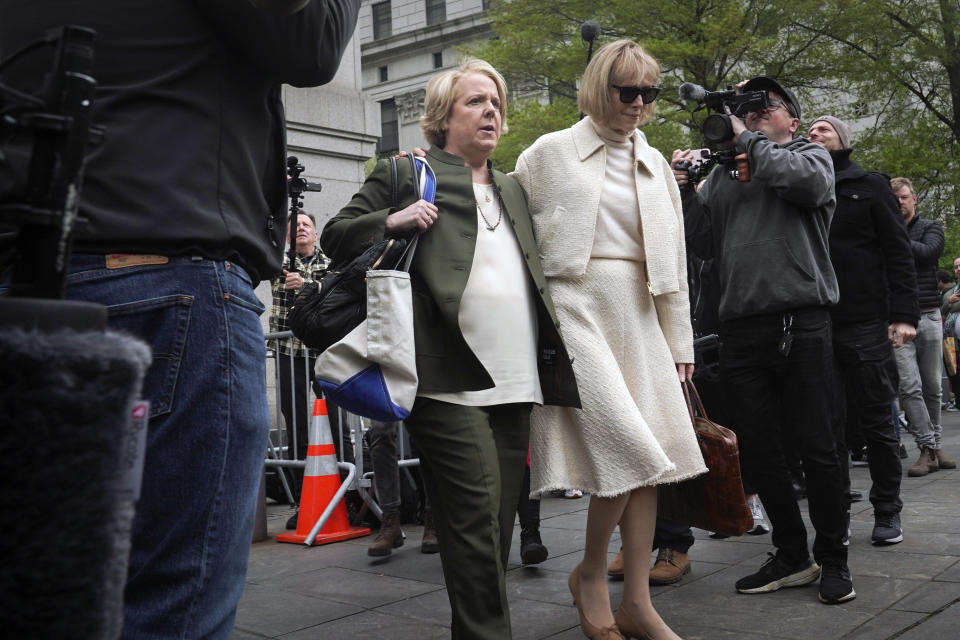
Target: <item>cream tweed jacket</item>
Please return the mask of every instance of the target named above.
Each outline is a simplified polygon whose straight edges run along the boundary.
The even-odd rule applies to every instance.
[[[585,273],[593,245],[606,165],[606,149],[588,116],[572,127],[542,136],[518,158],[515,175],[528,197],[541,259],[547,279],[577,277]],[[676,363],[694,362],[692,331],[689,308],[682,206],[679,190],[669,164],[661,153],[647,144],[645,137],[637,132],[634,150],[636,171],[635,178],[649,286],[653,294],[660,325]]]

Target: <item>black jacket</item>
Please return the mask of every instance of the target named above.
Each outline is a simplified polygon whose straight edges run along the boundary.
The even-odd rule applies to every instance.
[[[42,35],[46,29],[67,23],[87,26],[97,30],[94,71],[97,87],[94,122],[106,128],[105,139],[88,156],[79,212],[91,222],[76,238],[74,252],[183,254],[236,260],[250,271],[255,282],[279,272],[286,220],[285,129],[280,83],[315,87],[331,80],[354,29],[361,0],[313,0],[301,11],[287,17],[256,8],[246,0],[36,0],[0,3],[0,55],[6,55]],[[2,81],[23,91],[38,92],[51,58],[48,48],[6,69]],[[0,169],[0,199],[11,199],[21,190],[25,172],[21,148],[19,170]],[[12,169],[18,152],[9,150]]]
[[[907,226],[915,263],[919,306],[922,311],[940,307],[941,300],[937,287],[936,272],[938,268],[938,262],[944,248],[944,234],[942,224],[938,221],[923,219],[917,213]]]
[[[905,322],[916,326],[919,316],[915,268],[906,226],[886,176],[864,170],[850,159],[851,148],[838,151],[831,151],[836,177],[837,204],[829,235],[830,254],[839,285],[840,297],[838,304],[831,311],[835,323],[849,323],[881,319],[888,322]]]

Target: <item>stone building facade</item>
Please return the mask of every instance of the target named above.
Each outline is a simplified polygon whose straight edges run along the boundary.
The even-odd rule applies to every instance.
[[[408,150],[416,146],[427,146],[418,126],[423,111],[424,89],[430,77],[440,70],[456,66],[463,55],[454,48],[464,43],[491,38],[493,34],[487,14],[489,0],[362,0],[357,36],[361,47],[361,74],[364,93],[380,117],[380,137],[377,147],[378,154],[389,154],[401,149]]]
[[[379,105],[368,100],[363,93],[361,70],[360,39],[357,32],[348,46],[336,75],[329,84],[315,88],[296,88],[284,85],[283,94],[287,123],[288,155],[296,155],[305,169],[302,177],[322,185],[320,193],[306,192],[304,199],[305,209],[317,215],[319,226],[348,202],[364,180],[364,167],[367,160],[375,155],[378,140],[380,136]]]

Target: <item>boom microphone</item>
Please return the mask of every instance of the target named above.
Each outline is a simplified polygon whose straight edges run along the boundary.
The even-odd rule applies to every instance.
[[[584,22],[581,26],[581,36],[584,41],[592,44],[595,39],[600,35],[601,29],[600,25],[595,21],[590,20]]]
[[[702,102],[705,98],[708,92],[701,86],[688,82],[684,82],[679,88],[679,95],[681,99],[686,102],[694,101],[698,102]]]

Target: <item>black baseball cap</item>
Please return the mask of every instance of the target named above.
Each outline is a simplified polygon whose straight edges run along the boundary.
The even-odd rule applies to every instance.
[[[741,89],[743,91],[754,91],[758,90],[773,91],[782,96],[792,109],[794,118],[801,118],[801,111],[799,102],[792,91],[784,87],[774,79],[766,76],[758,76],[746,82]]]

